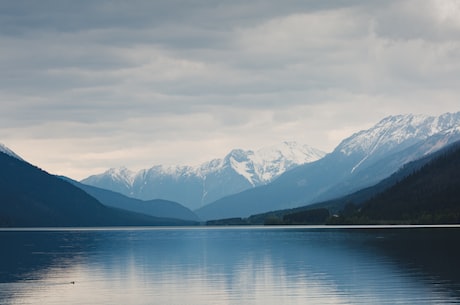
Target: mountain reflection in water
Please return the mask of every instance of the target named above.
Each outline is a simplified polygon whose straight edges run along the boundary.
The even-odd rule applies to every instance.
[[[0,231],[2,249],[0,264],[0,304],[278,304],[445,304],[460,303],[460,277],[456,268],[460,250],[459,244],[460,228],[429,228],[407,229],[403,228],[353,229],[291,227],[274,228],[193,228],[72,230]]]

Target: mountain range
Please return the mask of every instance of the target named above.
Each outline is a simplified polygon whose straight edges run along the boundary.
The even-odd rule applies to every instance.
[[[234,149],[223,158],[209,161],[197,166],[167,166],[158,165],[136,172],[131,171],[126,168],[110,169],[102,174],[94,175],[82,180],[81,183],[114,191],[132,197],[144,200],[161,199],[179,202],[186,207],[195,210],[223,197],[272,182],[283,173],[292,169],[297,166],[318,160],[324,156],[324,152],[306,145],[301,145],[295,142],[284,142],[279,145],[268,147],[255,151],[250,150]]]
[[[387,223],[421,223],[420,215],[427,214],[427,205],[438,215],[446,212],[436,209],[440,206],[445,208],[446,202],[457,201],[460,196],[452,194],[459,189],[459,177],[456,173],[460,164],[460,141],[457,141],[421,158],[406,164],[393,174],[374,185],[344,196],[321,202],[296,208],[272,211],[260,214],[252,215],[247,219],[230,219],[210,222],[218,224],[231,224],[237,221],[244,224],[258,225],[270,223],[279,224],[311,224],[315,223],[352,224],[368,224],[382,222]],[[451,204],[449,214],[457,210],[456,218],[460,220],[460,204]],[[312,221],[311,217],[321,211],[322,218]],[[425,217],[424,223],[436,223],[433,219],[429,220]],[[413,197],[413,193],[424,193],[423,198],[419,195]],[[416,206],[409,212],[407,208],[409,205]],[[418,182],[414,185],[409,185],[411,180]],[[445,218],[442,223],[453,222]],[[417,206],[424,202],[425,208]],[[297,218],[293,223],[290,218]],[[386,217],[391,212],[391,218]],[[399,212],[405,209],[404,214]],[[379,209],[380,212],[371,211]],[[390,201],[389,196],[393,196]]]
[[[47,226],[51,227],[60,226],[65,227],[74,226],[78,227],[85,226],[171,225],[194,224],[190,221],[155,217],[124,210],[108,207],[81,189],[62,179],[48,173],[36,167],[17,157],[17,155],[2,147],[0,154],[0,227],[8,226],[17,227],[40,227]]]
[[[269,184],[220,199],[195,211],[201,218],[206,220],[236,217],[247,217],[251,215],[274,210],[293,208],[331,199],[336,198],[375,184],[395,172],[406,163],[420,158],[460,139],[460,112],[444,114],[438,117],[419,115],[400,115],[387,117],[369,129],[358,132],[345,139],[330,153],[320,160],[299,166],[285,173]]]
[[[195,167],[187,166],[165,167],[160,165],[135,173],[124,168],[89,177],[85,182],[90,180],[116,188],[122,188],[125,194],[142,194],[146,199],[132,198],[115,191],[77,182],[65,177],[54,176],[30,164],[4,145],[0,145],[0,226],[95,226],[118,225],[172,225],[195,224],[197,220],[244,218],[257,214],[286,209],[293,213],[291,221],[305,217],[324,217],[330,213],[340,213],[349,203],[360,204],[375,197],[374,203],[366,205],[366,215],[355,209],[352,220],[379,219],[379,213],[389,213],[393,216],[402,210],[391,201],[386,209],[384,205],[393,199],[412,209],[424,209],[421,215],[402,209],[405,213],[416,219],[435,222],[441,218],[456,222],[456,199],[443,197],[443,193],[454,194],[459,182],[455,179],[456,171],[448,168],[450,162],[458,165],[458,154],[449,161],[439,162],[434,171],[426,171],[423,178],[392,188],[401,180],[408,179],[455,142],[457,148],[460,144],[460,112],[437,116],[409,115],[388,116],[371,128],[356,133],[345,139],[330,153],[325,155],[316,149],[291,142],[285,142],[278,146],[256,151],[234,150],[222,159],[216,159]],[[431,190],[425,193],[432,199],[441,197],[447,205],[444,212],[434,211],[429,204],[419,205],[423,200],[412,201],[406,196],[420,196],[421,192],[417,185]],[[195,201],[187,201],[188,205],[199,207],[193,211],[174,201],[162,199],[165,194],[174,194],[179,198],[193,197]],[[431,177],[442,182],[433,184],[425,181]],[[263,218],[256,215],[251,218],[256,222]],[[386,189],[391,189],[390,193],[380,196]]]

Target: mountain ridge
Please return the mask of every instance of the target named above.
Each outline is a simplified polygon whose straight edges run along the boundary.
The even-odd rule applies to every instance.
[[[267,185],[222,198],[196,211],[201,218],[206,220],[236,217],[244,217],[273,210],[292,208],[338,197],[374,184],[388,176],[400,168],[403,164],[425,155],[459,139],[460,139],[460,112],[444,114],[438,117],[419,115],[398,115],[385,118],[371,128],[356,133],[345,139],[329,154],[317,161],[299,166],[286,172],[274,181]]]
[[[19,160],[24,161],[23,159],[12,150],[6,146],[4,144],[0,143],[0,152],[10,156]]]
[[[0,227],[9,227],[59,227],[114,226],[141,225],[177,225],[192,224],[192,222],[155,217],[118,209],[107,207],[90,195],[66,181],[48,173],[29,163],[0,151]]]
[[[286,171],[296,166],[319,159],[326,153],[306,145],[301,145],[293,141],[289,142],[285,141],[279,145],[263,148],[256,151],[237,149],[232,150],[223,159],[214,159],[203,163],[197,166],[168,166],[156,165],[148,169],[144,169],[137,172],[133,172],[126,168],[110,169],[102,174],[94,175],[82,180],[82,183],[115,191],[131,197],[144,200],[154,199],[162,199],[176,201],[191,209],[195,209],[221,197],[268,183],[272,181]]]
[[[109,207],[117,208],[125,210],[161,218],[185,220],[186,221],[199,221],[198,217],[193,212],[176,202],[169,201],[160,199],[156,199],[148,201],[132,198],[109,190],[97,188],[97,187],[86,185],[66,177],[59,177],[71,183],[89,194],[98,200],[103,204]]]
[[[358,212],[361,206],[366,202],[378,197],[383,193],[409,176],[416,174],[424,167],[436,160],[450,154],[451,152],[460,151],[460,140],[459,140],[421,158],[407,163],[393,174],[374,185],[349,194],[344,196],[325,201],[316,202],[310,205],[298,207],[293,209],[279,210],[260,214],[252,215],[246,220],[246,224],[254,224],[261,225],[271,221],[277,223],[286,223],[285,218],[286,215],[299,214],[312,210],[327,209],[331,215],[341,216],[339,218],[331,220],[335,223],[345,223],[344,218],[348,218],[352,214]]]
[[[338,218],[334,219],[334,223],[355,224],[381,223],[386,224],[458,224],[460,220],[460,177],[458,173],[460,169],[460,140],[444,149],[435,157],[424,163],[411,173],[396,183],[365,201],[358,206],[349,206],[340,213]]]

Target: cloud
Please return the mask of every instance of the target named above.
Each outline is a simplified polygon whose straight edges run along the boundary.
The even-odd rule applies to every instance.
[[[436,42],[443,41],[448,41],[460,38],[460,24],[459,20],[460,14],[460,4],[455,0],[430,0],[421,2],[419,1],[409,0],[394,3],[377,12],[374,19],[375,32],[380,36],[395,40],[424,40]]]
[[[139,168],[156,163],[195,163],[211,157],[220,157],[233,147],[256,148],[287,139],[300,141],[330,151],[347,133],[368,127],[387,115],[411,112],[434,114],[458,110],[460,66],[460,9],[457,1],[286,1],[145,1],[45,1],[0,2],[0,139],[30,161],[55,171],[81,177],[107,167],[123,165]]]

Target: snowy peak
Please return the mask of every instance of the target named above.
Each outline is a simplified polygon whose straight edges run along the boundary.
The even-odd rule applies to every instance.
[[[99,187],[103,187],[110,190],[116,190],[125,194],[129,195],[129,190],[132,188],[135,177],[135,173],[131,171],[125,167],[119,168],[112,168],[101,174],[93,175],[81,181],[82,183]]]
[[[210,174],[220,172],[226,169],[230,169],[242,176],[252,185],[255,186],[268,183],[286,171],[296,166],[315,161],[323,157],[325,153],[319,150],[306,145],[301,145],[295,142],[283,142],[281,144],[263,148],[257,151],[238,149],[234,149],[222,159],[215,159],[208,162],[204,163],[197,167],[192,167],[188,166],[166,169],[160,166],[158,167],[159,171],[165,174],[194,175],[204,178]]]
[[[401,151],[420,141],[423,141],[436,134],[451,132],[456,132],[460,125],[460,112],[455,113],[447,113],[439,116],[413,115],[412,114],[391,116],[385,118],[370,129],[361,131],[342,141],[338,147],[334,150],[333,154],[342,154],[352,159],[357,160],[351,170],[352,173],[359,168],[362,168],[364,164],[369,164],[373,160],[391,152],[394,153]]]
[[[334,151],[339,152],[348,156],[354,153],[368,155],[389,151],[398,146],[402,149],[420,140],[423,140],[435,134],[460,125],[460,112],[455,113],[447,113],[438,117],[422,115],[411,115],[413,114],[392,116],[386,117],[373,127],[367,130],[361,131],[344,140]]]
[[[196,208],[225,196],[239,192],[249,188],[269,183],[286,171],[296,166],[317,160],[323,157],[325,153],[305,145],[301,145],[294,142],[283,142],[283,143],[255,151],[250,150],[236,149],[229,152],[224,158],[211,160],[198,166],[168,166],[158,165],[134,173],[125,168],[111,169],[102,174],[89,177],[81,181],[83,183],[120,192],[126,195],[145,200],[159,198],[180,202],[190,208]]]
[[[4,145],[5,144],[0,143],[0,152],[3,153],[4,153],[19,160],[24,161],[24,160],[10,149]]]
[[[234,149],[224,158],[226,161],[230,161],[232,160],[235,162],[245,162],[249,161],[249,156],[253,155],[254,153],[253,151],[249,150],[246,151],[241,149]]]
[[[128,187],[132,186],[134,179],[135,173],[131,171],[125,167],[120,167],[122,168],[112,168],[101,174],[92,176],[90,176],[94,179],[104,179],[108,178],[114,181],[115,182],[123,184],[127,187]]]
[[[160,175],[158,174],[167,175],[173,177],[178,177],[186,175],[190,175],[194,173],[195,169],[193,167],[187,166],[170,166],[156,165],[150,168],[151,169],[142,170],[135,176],[137,177],[141,173],[148,176],[155,175]]]
[[[260,182],[266,184],[282,174],[286,171],[296,166],[315,161],[324,157],[325,153],[307,145],[301,145],[296,142],[284,142],[279,145],[276,145],[258,150],[252,155],[251,160],[254,165],[254,170],[257,175]]]
[[[131,171],[125,167],[122,167],[118,169],[114,168],[109,169],[106,173],[108,175],[112,178],[112,179],[120,181],[125,181],[128,185],[132,184],[134,176],[134,172]]]
[[[233,150],[222,160],[214,160],[215,169],[230,168],[240,175],[244,177],[251,185],[256,186],[268,183],[286,171],[296,166],[315,161],[323,157],[325,153],[319,150],[313,148],[307,145],[301,145],[296,142],[283,142],[281,144],[263,148],[256,151],[237,149]],[[209,172],[209,167],[206,171]],[[201,169],[206,168],[202,166]]]
[[[312,162],[322,158],[325,154],[325,152],[319,150],[311,147],[307,145],[301,145],[296,142],[290,141],[292,142],[283,142],[279,145],[276,145],[258,150],[255,155],[255,159],[259,162],[273,161],[288,160],[295,164],[302,164]]]

